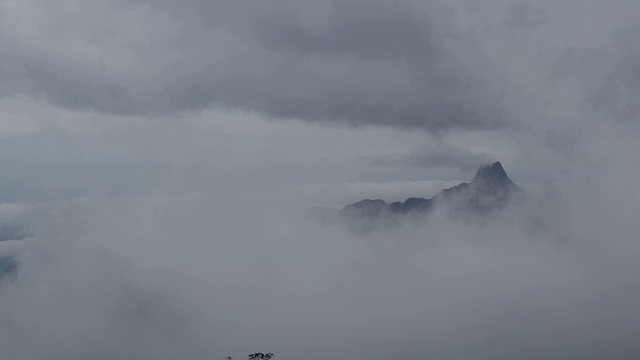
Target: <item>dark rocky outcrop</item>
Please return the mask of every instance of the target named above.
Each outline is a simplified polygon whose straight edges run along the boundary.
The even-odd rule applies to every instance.
[[[500,210],[522,194],[522,190],[508,176],[499,161],[494,163],[480,166],[475,176],[470,183],[464,182],[456,186],[442,191],[432,198],[413,197],[401,202],[396,202],[389,204],[379,199],[374,200],[366,199],[344,207],[339,213],[340,218],[348,220],[360,219],[370,221],[374,221],[384,216],[395,216],[412,213],[427,213],[439,206],[444,205],[456,213],[485,213]]]

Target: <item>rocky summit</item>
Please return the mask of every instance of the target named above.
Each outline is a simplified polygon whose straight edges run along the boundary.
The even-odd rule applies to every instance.
[[[397,215],[413,213],[427,213],[439,206],[446,205],[453,211],[457,213],[486,213],[501,210],[508,204],[522,193],[522,189],[510,179],[499,161],[491,164],[481,165],[470,183],[464,182],[456,186],[442,191],[432,198],[413,197],[401,202],[396,202],[389,204],[379,199],[366,199],[346,206],[338,212],[340,217],[347,220],[359,219],[368,220],[375,220],[386,215]]]

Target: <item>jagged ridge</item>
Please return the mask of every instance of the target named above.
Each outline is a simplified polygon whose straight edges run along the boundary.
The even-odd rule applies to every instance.
[[[464,182],[456,186],[442,191],[432,198],[413,197],[401,202],[396,202],[389,204],[380,199],[366,199],[344,207],[340,212],[341,217],[356,217],[374,220],[384,214],[403,214],[413,212],[428,212],[434,209],[437,204],[445,202],[455,210],[481,212],[492,211],[501,209],[508,204],[514,194],[522,192],[520,188],[510,179],[499,161],[491,164],[481,165],[470,183]]]

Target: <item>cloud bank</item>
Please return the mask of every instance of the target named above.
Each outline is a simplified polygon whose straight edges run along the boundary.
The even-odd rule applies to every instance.
[[[603,5],[596,1],[535,2],[496,0],[481,5],[460,1],[272,1],[267,4],[242,1],[192,1],[182,4],[165,1],[72,1],[54,5],[42,0],[16,1],[2,1],[2,98],[24,93],[68,109],[82,109],[117,115],[168,116],[217,106],[254,112],[270,117],[356,125],[372,124],[423,129],[434,133],[454,129],[495,129],[523,126],[526,105],[540,117],[563,116],[559,109],[545,109],[552,96],[564,96],[568,108],[589,97],[595,108],[632,116],[638,88],[635,44],[637,4],[631,1],[617,0]]]

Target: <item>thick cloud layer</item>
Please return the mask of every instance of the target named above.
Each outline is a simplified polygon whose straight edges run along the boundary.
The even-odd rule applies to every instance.
[[[499,0],[478,4],[456,1],[273,1],[266,3],[239,1],[191,1],[179,4],[165,1],[71,1],[58,4],[35,0],[19,1],[2,1],[2,66],[0,95],[28,94],[70,109],[86,109],[113,114],[156,116],[217,106],[253,111],[272,118],[289,118],[357,125],[374,124],[420,128],[434,132],[450,129],[493,129],[508,126],[521,126],[522,105],[542,110],[541,117],[560,114],[545,111],[545,101],[568,87],[581,99],[592,96],[594,106],[626,113],[635,111],[638,85],[634,45],[636,2],[619,0],[605,4],[595,1],[566,1],[518,2]]]

